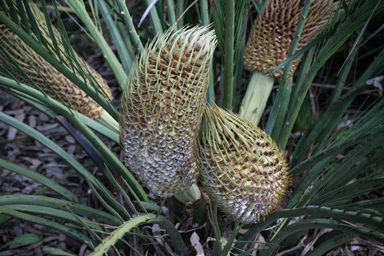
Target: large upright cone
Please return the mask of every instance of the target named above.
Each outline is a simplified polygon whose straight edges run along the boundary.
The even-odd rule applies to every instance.
[[[196,138],[201,120],[203,108],[206,101],[206,94],[209,82],[210,64],[216,45],[216,40],[213,31],[209,32],[209,27],[196,27],[179,30],[175,35],[170,35],[172,29],[156,38],[145,50],[141,57],[135,61],[130,72],[129,81],[124,91],[120,113],[120,139],[125,155],[125,163],[136,176],[150,191],[159,196],[164,197],[175,195],[185,191],[195,182],[198,173],[195,161]]]
[[[6,51],[17,63],[30,79],[46,93],[51,97],[55,99],[61,98],[66,105],[72,107],[79,112],[95,120],[99,118],[103,111],[103,108],[77,86],[46,61],[25,43],[4,24],[0,23],[0,44]],[[105,93],[108,98],[112,99],[111,90],[104,79],[80,57],[75,52],[75,57],[80,66],[90,74]],[[49,34],[44,14],[36,7],[34,3],[29,3],[42,34],[48,45],[54,46]],[[23,83],[32,85],[24,76],[8,59],[0,50],[0,64],[4,67],[17,79]],[[61,35],[56,29],[52,29],[61,52],[61,56],[65,58],[65,49],[61,42]]]
[[[254,24],[244,52],[244,64],[246,69],[253,72],[259,71],[265,74],[269,73],[286,59],[288,55],[290,46],[296,31],[299,20],[302,14],[302,10],[306,0],[269,0],[264,6]],[[315,0],[311,5],[299,43],[297,47],[297,51],[299,50],[316,38],[319,34],[337,13],[340,17],[343,12],[339,7],[341,4],[339,0]],[[298,58],[293,61],[289,76],[292,76],[301,58]],[[278,78],[282,76],[283,69],[281,69],[272,74]]]
[[[263,131],[249,121],[231,112],[226,111],[216,106],[211,107],[207,106],[204,112],[201,130],[199,138],[199,149],[200,161],[198,165],[202,181],[211,199],[216,200],[219,208],[231,218],[238,221],[243,214],[242,223],[255,223],[262,220],[278,207],[287,190],[289,184],[288,169],[287,164],[282,152],[271,138]]]

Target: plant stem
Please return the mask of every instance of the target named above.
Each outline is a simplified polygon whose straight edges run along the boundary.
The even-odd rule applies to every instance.
[[[155,6],[153,6],[150,11],[149,14],[153,28],[154,28],[154,32],[155,34],[157,33],[161,34],[163,33],[163,29],[161,20],[160,19],[157,11]],[[152,0],[146,0],[147,6],[150,6],[152,2]]]
[[[120,11],[122,14],[124,21],[125,24],[129,30],[129,34],[131,38],[133,44],[136,46],[140,53],[144,52],[144,48],[140,39],[134,26],[131,18],[130,13],[126,5],[123,1],[117,1]]]
[[[209,86],[207,92],[207,103],[211,105],[213,105],[214,102],[215,104],[215,100],[214,83],[214,75],[212,70],[210,71],[212,74],[210,76]]]
[[[177,23],[177,29],[181,29],[184,25],[184,16],[183,14],[185,10],[184,5],[185,5],[185,1],[183,0],[178,0],[177,2],[176,11],[176,15],[178,20]],[[203,0],[199,2],[203,2],[206,0]],[[203,25],[205,25],[204,23]]]
[[[204,26],[209,25],[210,19],[209,19],[208,0],[200,0],[200,11],[202,19],[201,24],[202,25]],[[210,76],[210,81],[207,93],[207,103],[210,104],[214,103],[215,101],[214,82],[214,73],[213,69],[209,72],[213,73]],[[212,66],[214,62],[212,60]]]
[[[239,115],[246,118],[250,120],[253,124],[258,125],[259,122],[263,113],[274,83],[274,76],[268,76],[261,72],[257,71],[252,73],[250,82],[249,82],[247,90],[240,107]]]
[[[131,69],[133,60],[128,52],[128,51],[121,36],[116,23],[112,16],[113,12],[109,9],[107,4],[103,1],[99,0],[98,2],[100,11],[103,17],[115,45],[123,67],[126,74],[129,74],[129,70]],[[123,83],[122,87],[126,86]]]
[[[175,195],[175,198],[179,201],[184,203],[185,204],[190,202],[191,203],[192,203],[200,199],[201,197],[201,193],[196,183],[195,183],[191,185],[192,186],[182,193]]]
[[[168,19],[171,27],[172,26],[176,23],[176,18],[175,13],[173,0],[166,0],[167,6]]]
[[[202,19],[202,25],[204,26],[209,24],[210,23],[209,14],[208,4],[208,0],[200,0],[200,11]]]
[[[131,38],[127,32],[125,26],[123,22],[117,22],[117,29],[119,30],[122,40],[122,42],[127,50],[133,62],[135,60],[136,56],[135,51],[136,53],[136,50],[132,43]]]
[[[235,7],[234,0],[226,0],[225,7],[225,37],[226,39],[224,45],[224,49],[225,53],[224,58],[224,81],[223,102],[223,108],[230,110],[232,110],[233,98],[233,85],[234,51],[234,13]]]

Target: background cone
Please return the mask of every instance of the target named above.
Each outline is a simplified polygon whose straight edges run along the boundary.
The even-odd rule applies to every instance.
[[[257,18],[252,29],[245,48],[243,56],[245,69],[252,71],[246,93],[241,104],[239,114],[242,116],[251,120],[253,124],[258,125],[265,108],[274,83],[275,79],[280,80],[284,69],[282,68],[268,76],[277,66],[287,59],[292,42],[306,1],[302,0],[286,1],[288,0],[269,0],[264,6]],[[336,0],[315,0],[311,4],[296,50],[297,52],[312,41],[322,32],[335,16],[341,17],[343,11],[340,7],[340,1]],[[292,63],[289,74],[289,78],[293,75],[301,58],[296,58]]]
[[[66,105],[87,116],[95,120],[99,119],[104,109],[76,85],[52,66],[33,50],[10,29],[4,24],[0,24],[0,44],[30,79],[49,96],[57,100],[60,98]],[[103,91],[105,96],[112,100],[112,94],[110,89],[105,80],[79,56],[75,52],[75,57],[81,68],[85,72],[89,74]],[[50,37],[44,15],[36,6],[34,3],[30,3],[29,5],[33,13],[42,36],[48,45],[54,45]],[[0,64],[12,74],[20,82],[27,84],[32,85],[30,81],[12,63],[4,53],[0,50]],[[56,41],[60,50],[63,54],[61,55],[67,63],[74,62],[66,58],[66,52],[62,43],[59,31],[53,29]],[[87,83],[92,84],[89,80],[85,79]]]
[[[269,0],[264,6],[255,22],[245,48],[244,55],[244,64],[246,69],[252,71],[259,71],[265,74],[268,74],[288,57],[289,50],[299,21],[302,14],[302,10],[306,1],[302,0],[289,1],[285,0]],[[341,16],[344,12],[340,8],[340,1],[336,0],[315,0],[311,5],[305,23],[296,51],[298,51],[312,41],[320,34],[335,15]],[[298,58],[293,61],[290,72],[290,76],[292,76],[301,58]],[[283,72],[283,68],[273,73],[274,76],[280,79]]]

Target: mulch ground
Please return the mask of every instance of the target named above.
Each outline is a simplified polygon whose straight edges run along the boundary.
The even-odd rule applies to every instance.
[[[20,165],[45,175],[52,180],[62,179],[61,184],[72,191],[89,204],[94,205],[95,201],[84,179],[72,171],[62,158],[43,146],[38,142],[4,123],[0,122],[0,158]],[[88,170],[95,173],[98,178],[103,179],[102,174],[97,168],[82,148],[77,144],[75,140],[63,127],[43,113],[24,102],[0,90],[0,110],[39,131],[62,148],[82,164],[89,163]],[[44,247],[55,247],[71,253],[76,252],[76,255],[88,255],[90,252],[85,245],[78,242],[65,235],[41,225],[17,219],[10,219],[0,226],[0,247],[4,244],[21,235],[31,233],[36,234],[43,239],[35,244],[16,244],[0,250],[0,256],[17,255],[27,256],[32,255],[49,255],[49,252],[44,251]],[[88,49],[98,49],[83,35],[76,38],[75,43],[78,47],[77,51],[85,54],[84,58],[105,78],[112,89],[114,96],[114,102],[118,106],[121,97],[121,93],[107,64],[103,59],[102,54]],[[32,195],[39,192],[43,187],[40,183],[0,167],[0,196],[8,194],[21,194]],[[327,255],[362,255],[367,256],[384,255],[384,246],[362,238],[356,238],[329,252]],[[332,230],[316,230],[312,232],[308,232],[299,244],[279,255],[304,255],[309,251],[320,237]],[[376,199],[384,196],[384,189],[361,197],[359,200]],[[53,197],[59,197],[55,192],[48,190],[43,195]],[[100,136],[111,149],[117,145]],[[266,241],[260,234],[256,239],[260,242]],[[157,255],[166,255],[159,250]],[[111,48],[115,50],[111,42]]]

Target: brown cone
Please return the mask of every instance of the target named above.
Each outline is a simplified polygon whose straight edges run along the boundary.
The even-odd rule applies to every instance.
[[[46,61],[26,44],[11,30],[3,24],[0,24],[0,44],[32,81],[48,95],[57,100],[60,98],[66,105],[87,116],[95,120],[99,118],[103,109],[94,100]],[[112,94],[108,85],[104,79],[80,57],[75,52],[75,57],[82,69],[89,73],[104,92],[109,99],[112,99]],[[1,51],[0,53],[0,64],[12,74],[19,82],[31,85],[31,83],[11,62]],[[30,5],[43,36],[49,45],[53,45],[52,41],[49,35],[44,15],[32,2]],[[65,49],[61,42],[61,37],[58,31],[54,29],[55,38],[61,51],[63,57],[65,54]],[[89,84],[91,83],[86,79]]]
[[[302,14],[302,10],[306,0],[269,0],[264,6],[254,24],[244,52],[244,64],[246,69],[253,72],[259,71],[265,74],[269,73],[286,59],[288,55],[290,46],[296,31],[299,20]],[[340,0],[315,0],[311,5],[299,43],[297,47],[297,51],[304,47],[319,35],[339,9],[340,4]],[[292,76],[301,58],[296,58],[293,62],[290,72],[290,76]],[[280,79],[283,72],[283,68],[273,73],[276,78]],[[338,13],[340,18],[343,11],[341,10]]]

